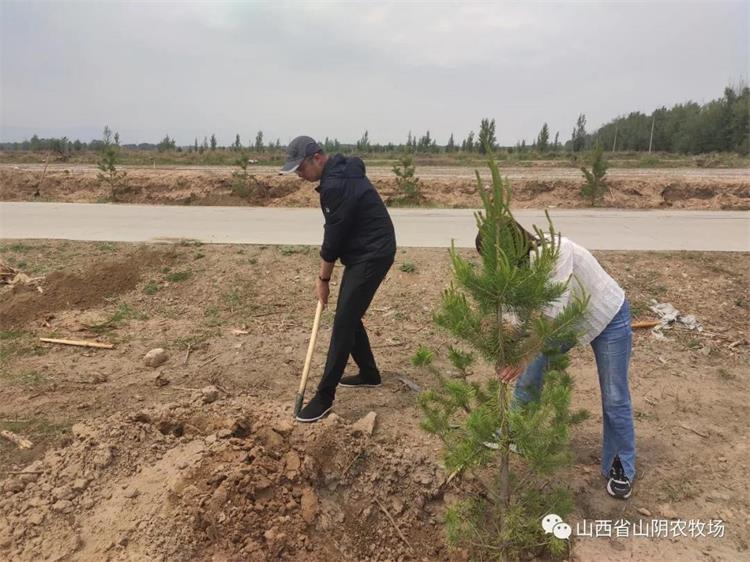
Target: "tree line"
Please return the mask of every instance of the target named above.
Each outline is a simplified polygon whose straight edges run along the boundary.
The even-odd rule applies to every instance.
[[[528,144],[524,138],[513,146],[500,147],[497,142],[495,120],[487,118],[481,120],[478,131],[472,130],[460,141],[451,133],[445,144],[439,144],[429,130],[420,135],[409,132],[404,142],[372,143],[367,129],[354,144],[341,143],[337,138],[325,138],[323,145],[327,152],[388,153],[400,152],[423,153],[484,153],[487,146],[491,150],[503,149],[509,152],[578,152],[594,148],[598,142],[608,151],[650,151],[692,154],[712,152],[735,152],[746,156],[750,149],[750,88],[742,84],[726,87],[722,96],[702,105],[692,101],[675,105],[671,108],[661,107],[648,114],[637,111],[614,119],[592,132],[586,131],[586,115],[580,113],[567,141],[561,141],[559,130],[552,136],[547,122],[543,123],[537,137]],[[283,148],[280,139],[265,143],[263,131],[259,131],[244,144],[238,132],[230,146],[219,146],[216,135],[204,136],[200,143],[197,136],[191,145],[179,146],[168,134],[158,143],[125,144],[121,147],[132,150],[151,151],[203,152],[220,150],[249,151],[260,152]],[[63,156],[82,151],[102,151],[106,145],[105,140],[93,140],[88,143],[66,138],[40,138],[35,134],[29,141],[0,143],[0,150],[49,151]],[[120,146],[119,136],[115,133],[113,143]]]

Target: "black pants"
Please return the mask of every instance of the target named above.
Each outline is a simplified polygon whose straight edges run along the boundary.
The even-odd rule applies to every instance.
[[[324,372],[317,391],[324,397],[333,400],[335,396],[336,388],[343,375],[350,354],[362,374],[375,376],[379,374],[362,319],[380,285],[394,261],[393,256],[379,260],[363,262],[346,267],[343,274],[338,298],[331,339]]]

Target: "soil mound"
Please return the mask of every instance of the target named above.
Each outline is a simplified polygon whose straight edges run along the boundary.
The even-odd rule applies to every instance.
[[[0,305],[0,330],[20,326],[59,310],[73,308],[82,310],[101,304],[105,298],[129,291],[135,288],[140,278],[141,272],[144,268],[168,259],[166,253],[143,250],[139,250],[124,259],[96,264],[81,273],[53,272],[40,282],[41,292],[31,285],[23,285],[15,286],[6,293]]]
[[[447,559],[443,544],[435,541],[439,490],[444,476],[434,464],[380,438],[376,440],[356,424],[352,425],[334,415],[313,427],[292,423],[290,414],[277,405],[265,406],[242,399],[204,404],[200,392],[195,392],[192,399],[127,416],[122,414],[73,426],[70,444],[29,465],[4,482],[0,510],[0,558],[18,560],[307,560],[356,559],[380,560]]]

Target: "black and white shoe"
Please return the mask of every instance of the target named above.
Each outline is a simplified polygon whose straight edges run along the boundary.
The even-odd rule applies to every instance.
[[[354,388],[369,388],[378,387],[383,384],[379,375],[366,377],[359,373],[360,374],[344,377],[339,381],[339,386]]]
[[[499,428],[493,435],[494,440],[489,441],[485,441],[481,444],[486,448],[494,450],[499,450],[501,447],[500,443],[501,439],[501,434]],[[509,450],[514,453],[521,455],[521,453],[518,447],[515,442],[511,441],[509,445]]]
[[[628,499],[632,493],[632,485],[628,477],[626,476],[620,460],[618,456],[616,456],[610,469],[608,482],[607,483],[607,491],[610,496],[619,499]]]
[[[314,422],[323,418],[332,410],[332,400],[321,397],[320,394],[316,394],[300,411],[296,418],[297,421],[305,423]]]

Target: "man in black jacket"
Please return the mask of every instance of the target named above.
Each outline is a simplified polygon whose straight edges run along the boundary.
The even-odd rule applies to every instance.
[[[303,422],[313,422],[325,416],[332,408],[337,385],[352,387],[372,387],[381,385],[381,380],[362,319],[377,290],[394,261],[396,246],[394,228],[386,207],[376,190],[366,176],[364,163],[357,157],[347,158],[340,154],[329,157],[315,140],[306,136],[299,136],[290,143],[287,150],[287,160],[281,172],[296,172],[299,177],[311,182],[321,182],[316,189],[320,195],[320,204],[325,218],[324,237],[320,253],[320,271],[316,286],[317,297],[326,306],[328,302],[330,278],[337,258],[345,267],[341,281],[329,350],[324,372],[315,395],[299,413],[297,420]],[[359,368],[358,374],[341,378],[350,354]]]

